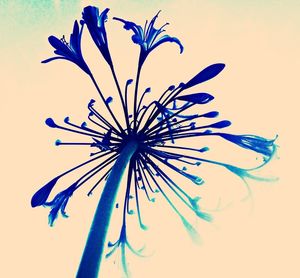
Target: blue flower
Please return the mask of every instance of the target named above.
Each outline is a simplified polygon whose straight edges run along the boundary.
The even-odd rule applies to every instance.
[[[59,59],[63,59],[68,60],[74,63],[78,66],[85,72],[88,74],[91,74],[90,70],[83,58],[81,48],[81,39],[82,35],[83,25],[81,27],[79,31],[79,26],[77,21],[74,22],[73,30],[72,34],[70,36],[70,44],[66,41],[64,35],[61,40],[54,36],[50,36],[48,39],[50,44],[55,48],[54,53],[60,56],[53,57],[42,61],[42,63],[47,63],[51,61]]]
[[[74,186],[70,186],[70,187],[63,191],[57,194],[52,201],[46,202],[43,205],[51,208],[48,218],[49,220],[49,225],[52,226],[53,226],[54,222],[58,216],[59,211],[60,211],[62,216],[66,218],[68,216],[66,213],[65,209],[69,199],[72,195],[74,190],[75,190]]]
[[[95,44],[98,48],[107,62],[112,66],[112,62],[109,50],[108,45],[107,37],[105,27],[105,23],[107,19],[107,14],[109,10],[108,8],[106,9],[100,14],[98,8],[93,6],[88,6],[84,8],[82,15],[83,20],[86,25]]]
[[[135,33],[132,37],[132,41],[137,44],[140,45],[141,49],[140,64],[144,62],[149,53],[162,44],[166,42],[173,42],[177,44],[180,48],[180,53],[182,53],[184,48],[180,41],[176,37],[172,37],[168,35],[164,35],[160,36],[165,30],[163,29],[168,23],[165,24],[158,29],[154,27],[155,22],[159,14],[159,11],[152,19],[148,25],[146,20],[144,28],[134,23],[117,17],[112,18],[119,21],[124,22],[124,29],[131,30]]]
[[[182,53],[183,48],[178,39],[167,36],[157,37],[164,31],[162,26],[159,30],[153,27],[158,14],[143,28],[135,23],[115,18],[124,23],[124,28],[134,30],[133,41],[141,46],[139,69],[135,82],[134,102],[130,101],[128,91],[133,80],[129,78],[123,91],[120,87],[115,72],[112,71],[123,108],[122,113],[126,120],[123,125],[116,119],[120,117],[112,112],[115,105],[112,97],[103,95],[82,57],[80,46],[82,27],[80,33],[76,20],[69,45],[52,36],[49,40],[59,57],[49,58],[46,62],[56,59],[66,59],[75,63],[92,77],[96,90],[111,114],[111,120],[98,111],[94,98],[87,104],[88,120],[78,124],[66,117],[61,125],[49,117],[45,122],[48,127],[72,133],[85,139],[68,142],[56,140],[55,145],[59,147],[77,146],[86,147],[91,150],[89,159],[60,174],[47,183],[34,194],[31,201],[32,207],[45,206],[50,208],[48,222],[52,227],[60,212],[63,217],[67,217],[66,208],[71,196],[80,188],[88,188],[87,195],[91,195],[98,187],[103,187],[101,196],[78,272],[78,277],[97,277],[99,265],[104,249],[107,231],[112,213],[115,209],[122,208],[122,217],[118,239],[113,243],[107,244],[110,249],[107,258],[117,250],[121,250],[121,258],[125,274],[129,275],[125,253],[127,248],[136,255],[142,256],[142,250],[135,250],[129,242],[127,234],[128,217],[136,215],[138,224],[142,231],[148,229],[143,218],[141,200],[142,196],[151,203],[155,202],[157,193],[161,195],[181,221],[188,233],[195,242],[199,242],[200,238],[196,230],[176,205],[175,198],[197,217],[206,221],[212,221],[212,216],[203,209],[200,202],[201,198],[198,194],[190,194],[177,180],[178,176],[195,186],[203,186],[205,181],[198,173],[201,165],[215,165],[227,170],[241,179],[249,190],[247,179],[254,179],[260,181],[268,181],[272,179],[255,176],[255,171],[261,168],[271,161],[276,151],[275,138],[270,140],[256,135],[237,135],[220,131],[231,125],[231,121],[224,119],[217,120],[219,112],[205,110],[206,104],[213,102],[214,96],[207,92],[191,92],[192,88],[217,76],[224,70],[226,64],[218,63],[210,65],[203,69],[187,82],[181,82],[176,86],[171,84],[158,98],[151,102],[146,100],[151,91],[150,87],[143,90],[143,94],[139,98],[138,87],[141,66],[150,52],[164,42],[174,42],[178,44]],[[213,147],[202,143],[202,139],[212,136],[232,143],[237,146],[257,153],[257,155],[263,158],[263,162],[249,169],[245,169],[227,162],[209,159],[210,151]],[[105,59],[113,69],[112,61],[108,48],[106,33],[104,26],[108,10],[106,8],[100,15],[98,8],[89,6],[83,9],[83,19],[88,28],[93,40]],[[87,169],[69,185],[65,180],[66,176],[83,168]],[[65,184],[65,188],[50,201],[48,199],[58,183]],[[124,185],[125,192],[124,196],[116,196],[124,173],[127,179]],[[197,138],[198,147],[188,147],[183,139]],[[197,113],[191,112],[197,106]]]
[[[253,135],[237,135],[225,133],[218,133],[219,136],[229,141],[242,147],[259,153],[267,157],[271,156],[273,152],[274,143],[277,137],[277,135],[275,139],[267,139],[259,136]]]

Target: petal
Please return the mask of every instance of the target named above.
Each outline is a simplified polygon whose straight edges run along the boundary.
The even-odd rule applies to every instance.
[[[79,30],[79,26],[77,20],[75,20],[73,28],[73,32],[70,36],[70,45],[75,52],[80,52],[80,45]]]
[[[179,39],[175,37],[171,37],[167,35],[162,36],[157,42],[155,42],[151,48],[151,51],[163,43],[168,42],[172,42],[176,43],[179,47],[180,49],[180,53],[182,53],[184,49],[184,48]]]
[[[202,117],[209,118],[214,118],[218,116],[219,114],[220,113],[216,111],[213,111],[206,113],[202,115]]]
[[[213,64],[207,67],[200,72],[188,82],[185,84],[184,89],[194,86],[200,83],[204,82],[213,78],[217,75],[224,69],[225,65],[226,64],[220,63],[215,63],[217,64]]]
[[[123,19],[115,17],[113,17],[113,19],[122,22],[124,25],[124,29],[129,30],[131,30],[135,33],[134,34],[132,37],[133,42],[140,45],[144,42],[144,32],[142,27],[138,25],[133,22],[127,21]]]
[[[34,207],[44,205],[51,191],[57,182],[59,178],[58,176],[50,181],[36,192],[33,196],[31,200],[31,206]]]
[[[49,58],[45,60],[41,61],[41,63],[46,63],[50,62],[54,60],[61,59],[67,59],[65,57],[57,56],[59,57],[55,57]]]
[[[208,127],[214,128],[218,128],[219,129],[227,127],[231,125],[231,122],[227,120],[225,120],[209,125]]]
[[[89,6],[84,8],[82,15],[83,19],[86,24],[90,34],[94,42],[98,48],[105,60],[111,65],[112,62],[108,47],[105,26],[105,22],[107,18],[107,14],[109,10],[108,8],[104,10],[101,14],[99,14],[99,10],[97,7]]]
[[[86,7],[85,7],[82,13],[82,17],[87,26],[90,31],[93,31],[94,34],[93,35],[101,35],[101,32],[105,31],[104,24],[107,19],[107,14],[109,11],[109,9],[107,8],[100,13],[98,8],[93,6],[88,6]]]
[[[61,40],[54,36],[49,36],[48,40],[49,42],[52,46],[53,47],[57,50],[59,50],[63,52],[65,54],[67,54],[71,52],[70,50]]]
[[[58,216],[59,208],[59,206],[57,206],[53,207],[50,211],[50,212],[48,216],[48,222],[49,226],[53,227],[54,223]]]
[[[249,149],[267,156],[271,156],[275,150],[274,145],[274,141],[275,141],[277,137],[273,139],[267,139],[259,136],[253,135],[236,135],[224,133],[219,133],[218,135],[225,139],[246,149]]]
[[[181,96],[176,99],[190,102],[197,104],[205,104],[209,102],[215,98],[211,95],[207,93],[195,93],[197,94],[193,94]]]

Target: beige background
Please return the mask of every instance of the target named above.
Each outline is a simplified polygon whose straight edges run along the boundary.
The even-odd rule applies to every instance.
[[[189,79],[203,67],[216,62],[224,62],[227,66],[222,75],[196,89],[213,93],[216,98],[210,108],[219,110],[224,118],[232,120],[234,124],[231,130],[237,133],[255,133],[270,138],[278,134],[279,160],[273,161],[261,174],[280,176],[280,181],[272,184],[250,182],[254,197],[254,207],[251,211],[251,203],[239,201],[245,192],[242,182],[218,169],[205,169],[206,187],[200,193],[207,197],[207,208],[214,208],[221,197],[224,204],[232,203],[229,207],[215,214],[214,224],[210,225],[193,219],[204,241],[200,248],[193,245],[177,218],[161,200],[143,211],[150,230],[143,235],[135,228],[131,230],[132,237],[138,244],[146,242],[150,253],[155,250],[154,255],[146,259],[129,258],[133,277],[204,277],[208,278],[225,277],[300,277],[299,262],[299,180],[298,176],[299,100],[299,46],[300,9],[298,1],[168,1],[121,1],[72,1],[72,8],[67,9],[63,1],[56,1],[50,14],[44,6],[24,5],[19,0],[12,4],[1,0],[1,81],[0,85],[1,141],[1,191],[0,195],[1,227],[1,258],[0,277],[74,277],[95,207],[97,203],[99,191],[91,198],[86,198],[83,191],[73,197],[68,208],[70,219],[59,219],[54,228],[47,227],[47,209],[30,207],[30,198],[37,189],[54,176],[86,158],[88,154],[85,148],[57,148],[52,144],[57,138],[68,139],[73,137],[48,128],[43,123],[44,119],[52,115],[57,121],[68,115],[81,122],[86,119],[86,105],[90,98],[97,97],[88,79],[74,66],[65,62],[55,62],[43,66],[39,61],[52,55],[52,50],[46,41],[49,34],[68,34],[72,26],[72,19],[80,17],[80,6],[90,3],[111,8],[110,17],[118,16],[142,23],[161,9],[159,23],[170,22],[168,33],[181,39],[185,47],[184,55],[179,55],[177,47],[171,44],[162,46],[159,51],[155,51],[145,66],[142,83],[146,86],[153,86],[153,92],[159,92],[168,85]],[[107,25],[112,50],[122,84],[128,78],[134,78],[135,59],[138,48],[130,43],[130,33],[122,29],[119,23],[109,20]],[[97,72],[104,92],[111,91],[111,84],[103,62],[96,63],[94,56],[99,57],[97,51],[90,46],[86,35],[84,47],[88,49],[86,56]],[[111,260],[103,265],[103,277],[121,277],[119,264]],[[221,147],[214,146],[221,151],[220,158],[227,158],[227,153]],[[239,161],[245,161],[244,155]]]

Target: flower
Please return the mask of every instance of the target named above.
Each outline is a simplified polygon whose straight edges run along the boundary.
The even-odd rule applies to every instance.
[[[32,207],[43,206],[50,207],[49,223],[52,227],[60,212],[66,218],[66,206],[77,189],[83,186],[87,187],[89,196],[105,182],[102,193],[79,268],[78,273],[87,277],[96,277],[104,248],[107,231],[113,209],[122,206],[122,220],[118,240],[113,243],[109,242],[108,246],[112,250],[107,254],[108,258],[120,247],[124,272],[129,275],[125,253],[126,248],[138,255],[142,255],[142,250],[135,250],[129,242],[126,229],[128,215],[136,214],[139,226],[143,230],[147,230],[142,215],[140,200],[141,194],[152,204],[157,194],[161,195],[179,218],[193,240],[199,243],[200,239],[198,233],[173,201],[175,197],[185,205],[195,216],[209,222],[213,218],[200,205],[201,196],[189,194],[176,180],[178,175],[197,186],[203,186],[204,180],[192,170],[205,163],[222,167],[241,178],[247,186],[246,178],[267,181],[270,180],[251,173],[269,163],[276,151],[275,139],[269,140],[256,135],[238,135],[220,132],[232,124],[227,120],[215,120],[220,114],[216,111],[197,113],[191,113],[191,108],[197,106],[199,111],[214,99],[213,95],[207,92],[183,93],[188,89],[214,78],[224,70],[226,64],[216,63],[203,69],[187,82],[169,86],[157,100],[147,103],[147,94],[151,93],[151,88],[146,88],[142,96],[138,99],[138,76],[136,82],[133,109],[135,115],[131,118],[129,112],[128,91],[133,80],[129,78],[124,89],[120,98],[124,100],[124,115],[127,120],[125,126],[121,126],[116,119],[112,122],[103,116],[96,107],[96,102],[93,98],[88,104],[88,121],[78,124],[66,117],[63,124],[59,124],[49,117],[45,122],[47,126],[79,135],[87,139],[79,142],[66,142],[59,140],[55,141],[55,146],[85,146],[92,149],[89,159],[55,177],[34,194],[31,201]],[[207,159],[211,146],[201,145],[201,138],[212,136],[231,142],[240,147],[255,152],[265,160],[251,169],[246,169],[220,161]],[[133,41],[141,45],[141,53],[143,61],[151,51],[163,42],[175,42],[183,49],[179,41],[166,35],[158,39],[163,27],[157,30],[153,26],[158,13],[144,29],[134,23],[115,18],[125,24],[125,28],[134,30]],[[83,18],[95,43],[108,63],[112,62],[109,54],[104,24],[108,8],[99,15],[98,8],[89,6],[83,9]],[[79,61],[74,58],[79,52],[81,57],[79,33],[75,23],[70,48],[52,36],[49,40],[61,57],[51,59],[63,58],[71,60],[79,66]],[[49,197],[58,182],[63,183],[65,176],[83,167],[91,167],[50,201]],[[118,189],[125,170],[127,179],[124,196],[116,203]],[[197,137],[200,143],[198,148],[186,147],[183,139]],[[112,113],[112,97],[106,97],[101,93],[101,99]],[[96,91],[100,92],[98,85],[95,81]],[[82,66],[82,60],[80,66],[87,74],[86,68]],[[201,124],[203,119],[211,123]]]
[[[83,21],[86,24],[90,34],[95,44],[98,48],[107,62],[112,66],[112,62],[109,50],[108,45],[107,37],[105,27],[105,23],[107,19],[107,14],[109,10],[108,8],[106,9],[100,14],[98,8],[93,6],[88,6],[83,9],[82,15]]]
[[[148,54],[160,45],[166,42],[173,42],[177,44],[180,48],[180,53],[182,53],[184,48],[180,41],[175,37],[171,37],[168,35],[164,35],[160,37],[161,33],[165,32],[164,28],[168,23],[165,24],[158,29],[154,28],[154,24],[160,12],[158,12],[152,19],[148,25],[146,20],[144,28],[132,22],[116,17],[112,18],[124,23],[124,29],[131,30],[135,33],[132,37],[132,41],[137,44],[140,45],[141,49],[140,64],[144,64],[143,63],[148,55]]]
[[[90,75],[90,70],[83,58],[81,50],[81,41],[83,26],[82,24],[80,29],[79,31],[79,26],[77,21],[74,22],[73,30],[72,34],[70,36],[70,44],[66,41],[64,36],[60,39],[54,36],[51,36],[48,38],[49,42],[55,49],[54,53],[60,56],[53,57],[42,61],[42,63],[47,63],[51,61],[59,59],[63,59],[68,60],[74,63],[78,66],[85,72]]]

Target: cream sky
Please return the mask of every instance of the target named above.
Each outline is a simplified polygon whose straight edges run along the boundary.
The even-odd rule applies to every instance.
[[[47,226],[47,209],[30,207],[30,198],[35,191],[58,173],[85,159],[88,153],[83,149],[69,149],[57,148],[52,144],[56,139],[68,136],[45,127],[44,119],[50,116],[59,119],[69,115],[79,120],[86,120],[86,103],[96,96],[89,83],[75,67],[65,62],[56,62],[46,65],[39,64],[41,60],[52,56],[52,50],[47,41],[48,35],[66,36],[70,33],[74,19],[79,19],[82,7],[89,4],[111,8],[110,17],[117,16],[143,24],[146,18],[151,18],[158,10],[162,10],[158,23],[171,22],[167,33],[181,39],[185,47],[185,53],[179,56],[177,47],[170,44],[153,54],[143,74],[148,77],[143,82],[158,87],[186,80],[205,66],[217,62],[224,62],[227,68],[222,75],[199,88],[211,92],[215,97],[214,108],[234,123],[233,130],[238,133],[254,133],[271,138],[278,134],[279,153],[280,159],[270,164],[263,174],[280,176],[280,181],[274,184],[252,183],[255,202],[254,210],[249,216],[249,203],[238,202],[239,197],[234,196],[234,205],[216,215],[214,225],[197,224],[204,241],[203,246],[195,248],[177,220],[165,206],[159,202],[146,211],[151,227],[146,238],[150,251],[155,249],[155,254],[147,260],[132,259],[133,277],[201,277],[210,278],[229,277],[234,278],[243,277],[299,277],[299,189],[297,170],[299,154],[298,140],[299,132],[300,1],[235,1],[231,0],[199,1],[140,1],[136,0],[104,1],[0,1],[0,71],[1,81],[0,85],[1,147],[1,236],[0,240],[2,256],[0,277],[60,277],[65,278],[74,277],[98,197],[88,198],[82,192],[74,197],[68,211],[71,217],[67,220],[61,219],[53,229]],[[130,33],[124,30],[120,24],[109,20],[107,24],[112,50],[115,55],[121,80],[134,77],[127,74],[135,67],[136,46],[131,44]],[[207,185],[219,184],[214,190],[220,190],[230,199],[230,194],[225,189],[232,180],[224,180],[222,175],[210,173],[212,180]],[[106,277],[121,278],[118,266],[108,262],[105,266]],[[92,50],[86,56],[92,61]],[[98,74],[100,78],[106,74],[104,70]],[[110,85],[102,84],[107,91]],[[243,184],[238,183],[232,190]]]

